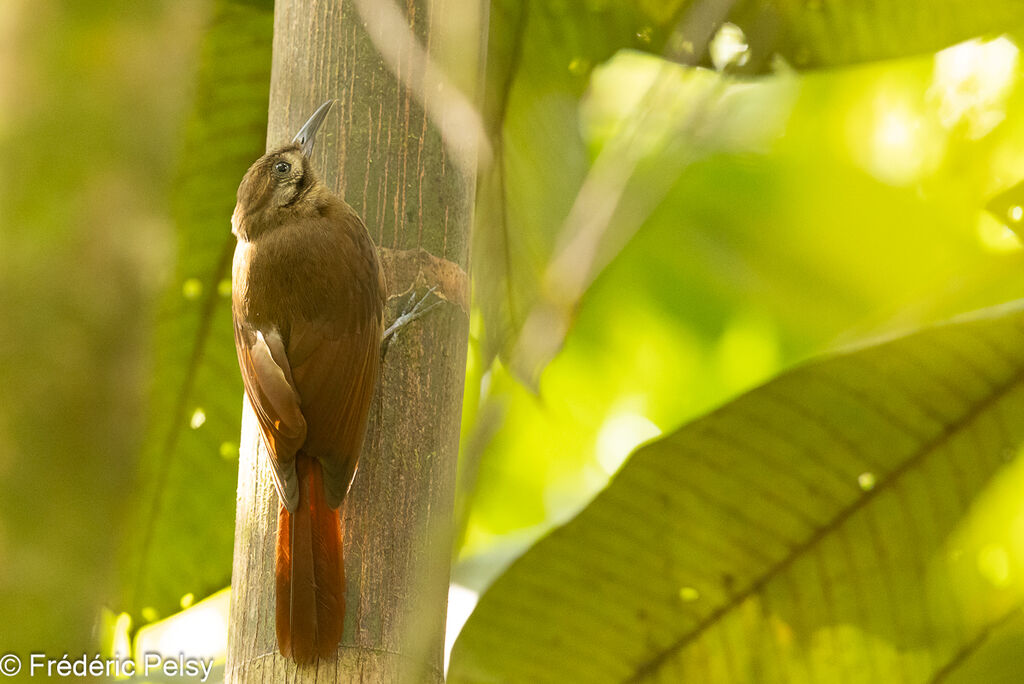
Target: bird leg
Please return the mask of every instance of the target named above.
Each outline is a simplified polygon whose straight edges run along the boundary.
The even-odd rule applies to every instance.
[[[425,315],[442,304],[444,300],[438,297],[436,301],[424,307],[424,303],[437,288],[432,285],[422,297],[417,300],[415,289],[410,295],[403,308],[402,312],[384,332],[382,338],[382,356],[386,355],[387,350],[402,328]]]

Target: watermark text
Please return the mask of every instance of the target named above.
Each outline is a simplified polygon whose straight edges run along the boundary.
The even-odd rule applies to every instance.
[[[88,677],[125,678],[137,675],[148,677],[160,674],[168,678],[178,677],[199,678],[199,682],[207,682],[213,668],[213,659],[192,657],[181,654],[174,656],[149,651],[138,659],[82,655],[74,658],[66,654],[55,658],[43,653],[31,653],[26,664],[17,654],[10,653],[0,656],[0,676],[14,677],[25,668],[29,677]]]

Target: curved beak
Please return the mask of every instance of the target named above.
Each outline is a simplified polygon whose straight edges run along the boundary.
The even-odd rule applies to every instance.
[[[322,104],[311,116],[300,129],[294,138],[292,142],[299,145],[304,155],[308,157],[313,149],[316,134],[336,100],[332,99]]]

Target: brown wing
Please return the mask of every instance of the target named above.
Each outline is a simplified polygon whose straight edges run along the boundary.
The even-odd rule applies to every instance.
[[[270,452],[273,478],[279,497],[289,511],[294,511],[298,503],[298,484],[295,469],[295,455],[306,440],[307,428],[301,409],[301,401],[295,389],[279,332],[275,329],[268,332],[270,342],[262,332],[250,328],[236,317],[234,326],[236,349],[246,395],[256,417],[264,443]]]
[[[320,322],[296,321],[292,324],[288,346],[288,357],[308,429],[303,451],[318,459],[322,466],[327,504],[335,509],[343,501],[355,472],[362,445],[370,404],[377,380],[380,357],[380,341],[382,333],[382,317],[379,309],[351,312],[346,321]],[[358,314],[361,321],[354,325],[350,318],[351,314]]]
[[[290,511],[298,501],[294,459],[299,450],[321,462],[327,503],[336,508],[347,493],[359,456],[371,399],[377,380],[383,321],[384,287],[375,249],[360,220],[348,206],[338,202],[322,216],[295,219],[302,239],[295,239],[294,229],[271,231],[259,237],[256,243],[236,252],[236,289],[234,301],[236,344],[246,390],[272,457],[276,488]]]

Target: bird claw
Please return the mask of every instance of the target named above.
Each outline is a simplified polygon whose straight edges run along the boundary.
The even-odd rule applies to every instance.
[[[436,290],[437,286],[431,286],[417,302],[415,290],[411,293],[409,298],[406,302],[402,312],[388,328],[384,333],[382,339],[386,344],[391,342],[402,328],[425,315],[442,304],[444,300],[438,297],[437,301],[424,308],[424,303]]]

